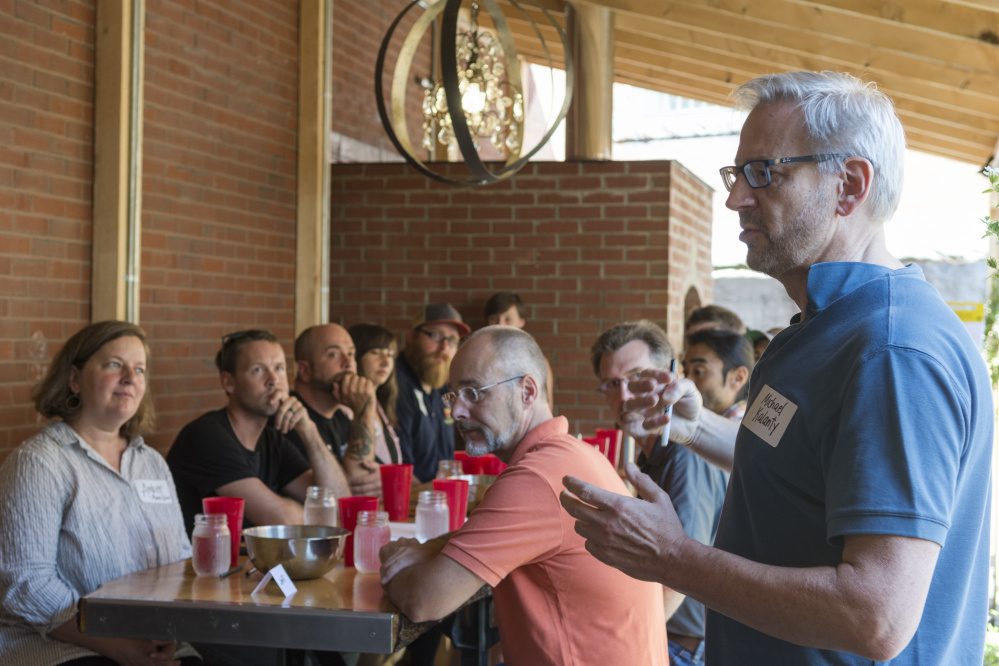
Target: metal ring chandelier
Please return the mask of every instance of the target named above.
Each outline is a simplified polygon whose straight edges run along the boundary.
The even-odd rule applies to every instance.
[[[390,89],[391,114],[387,108],[383,82],[386,55],[396,29],[408,12],[418,5],[425,6],[425,0],[414,0],[393,21],[381,44],[376,65],[375,88],[378,111],[389,138],[402,156],[421,173],[439,182],[459,186],[487,185],[508,178],[527,163],[551,137],[567,113],[572,96],[574,69],[564,30],[544,7],[539,7],[559,35],[565,58],[565,95],[561,109],[540,140],[530,151],[523,155],[523,103],[519,65],[509,25],[496,0],[472,0],[472,26],[468,32],[458,33],[458,16],[463,0],[436,0],[416,21],[403,43],[396,61]],[[471,177],[465,180],[454,179],[433,170],[415,154],[407,126],[405,98],[413,59],[426,31],[439,16],[441,20],[439,48],[441,63],[441,78],[427,94],[424,103],[425,122],[424,131],[425,140],[438,136],[444,142],[455,141]],[[490,169],[477,152],[478,137],[487,138],[506,149],[506,160],[500,168]],[[506,0],[529,22],[545,54],[550,72],[554,68],[551,55],[540,29],[517,0]],[[486,10],[495,28],[496,37],[478,30],[477,17],[480,4]]]

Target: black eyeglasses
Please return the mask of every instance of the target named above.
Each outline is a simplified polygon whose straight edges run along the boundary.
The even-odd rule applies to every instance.
[[[457,347],[460,341],[459,336],[448,336],[441,332],[428,330],[418,327],[416,330],[425,335],[438,345],[444,342],[453,347]]]
[[[767,187],[771,184],[771,175],[769,167],[774,165],[790,163],[816,163],[836,159],[844,159],[850,156],[843,154],[818,154],[808,156],[777,158],[766,160],[751,160],[739,166],[728,166],[721,168],[719,171],[727,192],[731,190],[735,183],[737,177],[741,172],[745,177],[750,187],[756,189]]]
[[[513,377],[479,388],[465,387],[456,392],[450,392],[443,395],[442,400],[447,408],[452,408],[459,398],[463,399],[470,404],[476,404],[480,402],[483,397],[483,393],[489,389],[504,383],[521,379],[527,375]]]

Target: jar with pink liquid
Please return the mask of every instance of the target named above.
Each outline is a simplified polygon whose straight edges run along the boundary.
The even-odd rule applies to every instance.
[[[229,568],[231,553],[231,543],[226,514],[196,514],[195,519],[195,525],[192,535],[192,565],[196,574],[200,576],[218,575],[226,572]]]
[[[375,573],[379,571],[381,563],[379,556],[380,549],[389,542],[391,537],[388,517],[388,513],[384,511],[363,511],[359,513],[354,535],[354,564],[357,570],[362,573]]]

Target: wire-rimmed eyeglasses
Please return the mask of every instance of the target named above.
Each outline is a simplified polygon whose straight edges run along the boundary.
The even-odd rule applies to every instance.
[[[771,184],[771,175],[769,167],[780,164],[793,163],[814,163],[823,162],[833,159],[844,159],[850,156],[845,154],[818,154],[805,156],[776,158],[767,160],[751,160],[741,165],[722,167],[719,171],[727,191],[731,191],[737,177],[740,173],[744,175],[750,187],[756,189],[767,187]]]
[[[452,408],[459,398],[463,399],[467,404],[477,404],[483,397],[483,393],[489,389],[504,383],[521,379],[527,375],[512,377],[480,388],[464,387],[457,391],[447,393],[442,396],[442,400],[447,408]]]

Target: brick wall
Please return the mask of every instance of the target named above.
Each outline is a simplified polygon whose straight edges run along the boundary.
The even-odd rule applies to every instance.
[[[172,0],[147,0],[141,321],[152,340],[152,388],[160,420],[160,430],[150,441],[164,451],[182,426],[202,412],[225,404],[213,361],[222,333],[255,326],[273,331],[290,352],[293,326],[297,126],[298,0],[214,1],[191,3]]]
[[[378,50],[391,24],[408,3],[400,0],[368,0],[354,3],[334,2],[333,46],[335,53],[332,63],[332,90],[334,101],[331,129],[334,134],[351,139],[350,145],[362,144],[367,150],[347,147],[345,142],[334,141],[333,161],[382,161],[399,157],[380,121],[376,105],[374,85]],[[414,55],[407,80],[406,105],[410,137],[415,149],[419,149],[422,138],[422,102],[424,89],[416,79],[431,76],[430,29]],[[391,83],[399,50],[404,39],[423,10],[417,7],[410,11],[396,29],[387,52],[383,79],[387,105]],[[426,158],[423,150],[420,157]]]
[[[624,318],[648,316],[667,324],[675,341],[681,295],[693,284],[707,301],[708,208],[702,186],[675,164],[533,164],[509,184],[474,190],[443,188],[399,165],[341,167],[354,185],[336,192],[332,311],[337,322],[382,321],[401,333],[417,302],[450,299],[476,324],[487,296],[500,288],[520,291],[532,307],[529,328],[546,347],[556,372],[558,409],[582,429],[610,419],[599,411],[585,349],[605,326]],[[165,451],[183,423],[224,402],[212,360],[223,332],[252,326],[272,329],[289,348],[292,337],[298,46],[298,0],[147,0],[141,313],[152,343],[151,387],[160,417],[160,429],[150,442]],[[0,282],[0,458],[42,424],[28,397],[59,345],[89,321],[95,9],[93,0],[0,0]],[[374,108],[373,79],[376,44],[403,4],[392,0],[336,4],[334,14],[334,130],[358,142],[390,149]],[[429,74],[428,53],[421,53],[410,76]],[[419,89],[410,92],[409,107],[419,106]]]
[[[54,3],[10,1],[0,3],[0,286],[0,456],[39,428],[42,422],[30,402],[30,387],[43,375],[48,361],[65,339],[89,321],[94,55],[94,4],[92,0]]]
[[[596,391],[588,349],[606,327],[625,320],[649,318],[666,327],[674,344],[680,344],[683,296],[690,286],[710,295],[710,270],[701,270],[710,257],[710,190],[675,162],[586,162],[578,163],[531,163],[506,183],[481,188],[461,189],[439,185],[403,165],[333,165],[331,319],[348,326],[365,320],[387,326],[403,338],[408,322],[423,302],[451,301],[473,327],[481,326],[485,300],[499,290],[518,291],[529,307],[527,330],[533,333],[553,366],[556,411],[570,419],[571,432],[588,432],[613,420]],[[451,172],[459,175],[461,167],[451,166]]]

